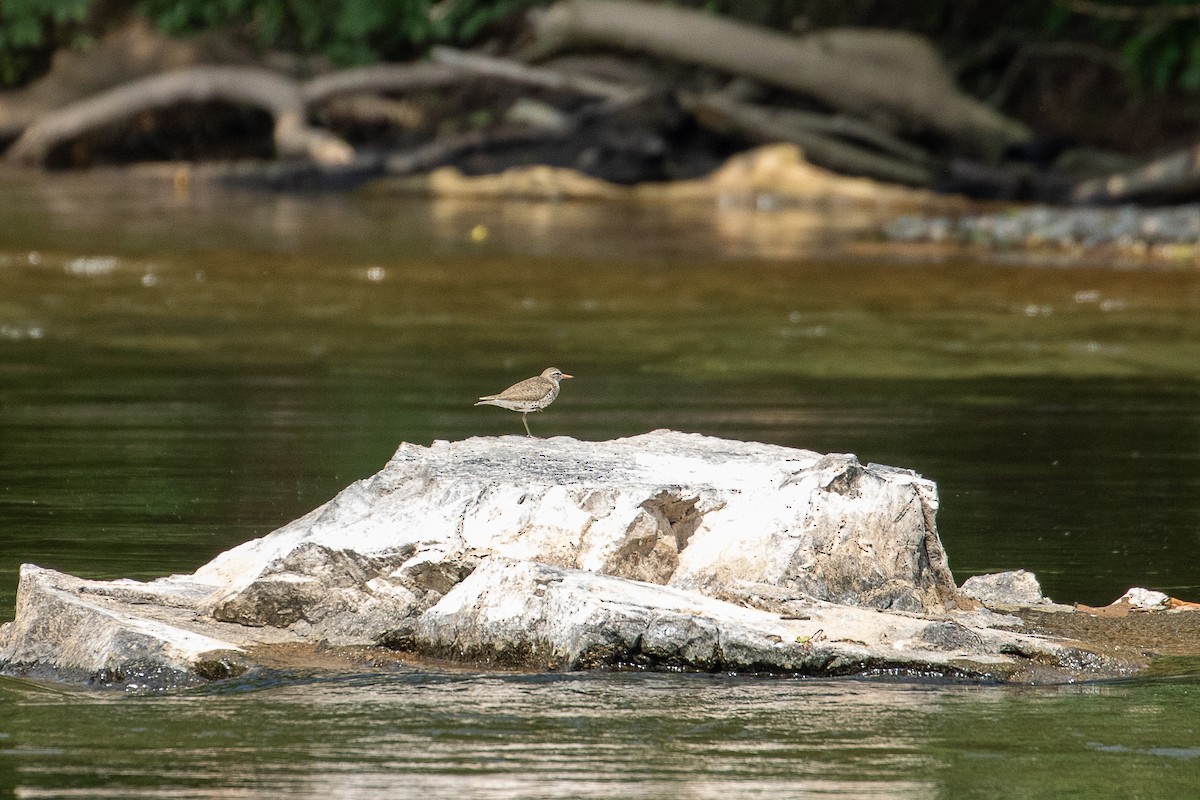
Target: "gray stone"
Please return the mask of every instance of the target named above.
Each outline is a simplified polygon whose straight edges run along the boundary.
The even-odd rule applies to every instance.
[[[962,584],[960,591],[963,595],[977,600],[987,607],[1004,610],[1051,604],[1050,600],[1043,596],[1040,585],[1034,574],[1025,570],[1017,570],[970,577]]]

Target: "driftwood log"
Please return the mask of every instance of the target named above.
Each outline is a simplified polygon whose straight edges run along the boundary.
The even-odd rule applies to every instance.
[[[587,76],[565,74],[554,70],[528,66],[516,61],[477,54],[445,47],[434,47],[431,54],[434,61],[462,72],[487,77],[498,78],[518,83],[602,98],[617,104],[625,104],[639,99],[644,93],[639,89]]]
[[[41,163],[55,146],[96,128],[151,110],[185,102],[204,102],[220,100],[256,106],[267,110],[275,119],[274,140],[280,154],[307,157],[319,164],[345,164],[353,158],[353,149],[337,136],[307,125],[305,104],[297,83],[269,71],[256,68],[212,66],[184,69],[131,82],[40,117],[7,149],[6,160],[17,163]]]
[[[899,32],[853,29],[832,30],[796,37],[685,9],[617,0],[565,0],[543,11],[531,13],[536,40],[522,54],[528,60],[536,60],[573,45],[601,45],[649,53],[664,58],[710,67],[813,97],[828,106],[895,132],[931,132],[945,136],[965,152],[994,159],[1008,148],[1031,138],[1029,129],[959,90],[934,47],[920,36]]]
[[[1117,173],[1106,177],[1084,181],[1075,186],[1071,194],[1071,201],[1082,204],[1103,204],[1149,200],[1170,202],[1200,192],[1200,143],[1152,160],[1134,169]]]
[[[300,83],[265,68],[218,66],[192,67],[136,80],[44,114],[32,122],[9,148],[4,157],[12,163],[41,164],[55,147],[85,133],[144,112],[187,102],[223,101],[263,108],[275,118],[274,141],[279,155],[302,157],[322,166],[347,164],[354,158],[354,148],[335,135],[307,124],[308,109],[312,105],[347,95],[410,91],[448,86],[478,76],[495,77],[510,81],[601,97],[615,107],[638,99],[639,93],[606,81],[564,75],[510,61],[439,48],[433,53],[437,63],[387,64],[344,70]]]
[[[383,92],[407,92],[448,86],[462,80],[462,72],[452,67],[428,63],[408,63],[404,64],[381,64],[343,70],[313,78],[297,86],[302,101],[308,104],[323,102],[337,96]]]

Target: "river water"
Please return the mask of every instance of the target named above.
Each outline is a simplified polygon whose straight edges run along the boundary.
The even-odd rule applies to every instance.
[[[864,220],[853,213],[412,200],[365,195],[300,197],[161,185],[101,174],[47,179],[7,176],[0,183],[0,621],[11,619],[19,563],[30,562],[86,576],[147,578],[192,570],[226,548],[278,527],[383,466],[399,442],[522,433],[519,416],[471,402],[552,364],[576,375],[550,410],[529,419],[535,433],[599,440],[663,427],[828,451],[915,469],[940,484],[939,526],[956,578],[1005,569],[1030,568],[1054,600],[1106,604],[1134,584],[1200,600],[1200,271],[1100,263],[1085,268],[1010,254],[988,262],[853,242]],[[420,670],[350,676],[278,674],[165,696],[136,697],[0,680],[0,788],[22,797],[377,797],[384,796],[529,797],[1116,798],[1189,796],[1200,783],[1200,665],[1179,661],[1140,681],[1038,689],[676,675],[529,675]]]

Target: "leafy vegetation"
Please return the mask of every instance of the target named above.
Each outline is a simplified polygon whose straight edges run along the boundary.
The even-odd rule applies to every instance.
[[[95,0],[4,0],[0,5],[0,85],[12,85],[20,82],[28,75],[40,67],[53,47],[65,42],[74,29],[86,20],[90,7]]]
[[[1062,0],[1044,5],[1034,16],[1037,28],[1048,38],[1059,38],[1096,43],[1118,54],[1124,63],[1128,77],[1138,86],[1154,92],[1177,90],[1194,91],[1200,88],[1200,5],[1193,0],[1156,0],[1138,3],[1119,0],[1104,2]]]
[[[131,0],[116,3],[99,0],[5,0],[0,3],[0,86],[24,83],[44,67],[53,48],[65,45],[83,46],[106,28],[139,14],[166,33],[180,37],[211,29],[225,30],[260,50],[274,49],[327,57],[339,67],[414,57],[434,43],[470,44],[494,26],[517,16],[543,0],[347,0]]]
[[[1142,26],[1122,45],[1122,54],[1132,74],[1141,84],[1158,92],[1176,88],[1191,92],[1200,90],[1200,22],[1192,21],[1168,23],[1161,21]]]
[[[261,49],[279,49],[327,56],[333,63],[344,66],[411,57],[435,42],[469,43],[489,26],[527,9],[537,0],[460,0],[437,4],[427,0],[312,0],[305,2],[282,0],[141,0],[136,9],[165,31],[176,36],[211,28],[231,29]]]

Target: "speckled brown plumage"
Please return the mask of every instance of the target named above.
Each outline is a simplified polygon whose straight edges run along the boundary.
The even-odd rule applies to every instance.
[[[522,421],[528,436],[532,437],[526,418],[527,413],[540,411],[547,407],[557,398],[560,388],[560,380],[574,377],[554,367],[550,367],[537,376],[519,382],[496,394],[481,396],[475,405],[491,405],[522,413]]]

